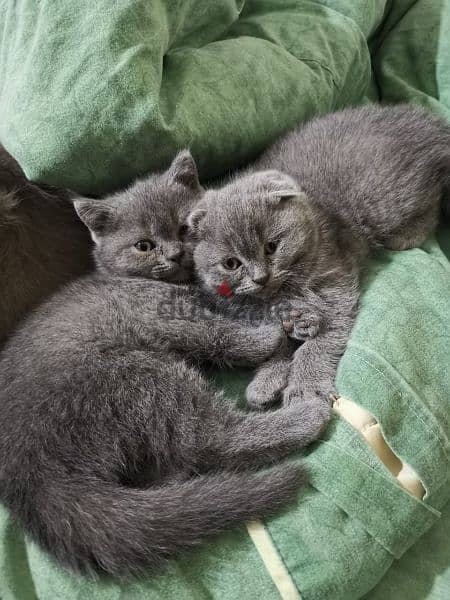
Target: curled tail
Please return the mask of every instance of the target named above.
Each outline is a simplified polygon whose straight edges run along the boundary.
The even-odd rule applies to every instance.
[[[167,560],[228,527],[273,513],[295,497],[297,489],[306,479],[304,471],[295,465],[283,465],[261,473],[235,473],[200,476],[183,483],[174,483],[148,489],[139,489],[117,486],[100,481],[82,480],[55,485],[44,494],[41,503],[36,497],[37,508],[27,511],[28,531],[42,546],[73,571],[91,574],[101,571],[117,576],[135,575],[159,567]]]

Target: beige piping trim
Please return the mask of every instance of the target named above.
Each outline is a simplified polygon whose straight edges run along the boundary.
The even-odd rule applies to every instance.
[[[282,600],[301,600],[301,596],[294,582],[275,547],[267,530],[261,521],[252,521],[246,525],[249,535],[255,546],[272,580],[279,592]]]
[[[385,440],[381,427],[373,415],[352,401],[341,396],[335,398],[333,406],[334,410],[338,414],[354,427],[366,441],[371,448],[391,473],[397,480],[401,487],[420,500],[422,500],[426,492],[422,483],[412,467],[405,463],[394,453]]]
[[[415,472],[408,464],[403,462],[390,448],[385,439],[380,426],[373,415],[352,401],[341,396],[334,399],[333,407],[336,412],[358,431],[378,457],[397,480],[400,486],[420,500],[425,496],[425,488]],[[274,584],[278,590],[282,600],[301,600],[301,596],[279,553],[275,547],[267,530],[261,521],[253,521],[246,524],[248,533],[258,552]]]

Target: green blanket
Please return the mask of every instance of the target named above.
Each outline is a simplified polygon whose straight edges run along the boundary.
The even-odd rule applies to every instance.
[[[363,598],[367,600],[448,600],[450,596],[450,546],[449,542],[450,522],[450,502],[442,512],[442,517],[400,560],[395,562],[386,575],[376,587]]]
[[[19,160],[29,177],[95,194],[129,182],[137,174],[166,165],[178,147],[190,146],[205,176],[213,177],[250,158],[283,130],[312,115],[367,100],[412,101],[426,105],[450,119],[450,36],[450,9],[438,0],[360,0],[287,1],[175,0],[60,1],[0,0],[0,140]],[[19,532],[3,509],[0,515],[0,600],[115,599],[289,598],[347,600],[361,597],[377,584],[389,566],[440,519],[440,510],[450,498],[449,470],[450,396],[450,264],[440,248],[450,245],[450,232],[444,229],[438,242],[433,239],[422,249],[380,254],[371,264],[364,282],[362,309],[338,373],[338,391],[375,414],[392,449],[418,473],[428,493],[422,503],[403,490],[347,421],[336,417],[321,441],[304,455],[312,473],[311,486],[299,496],[297,506],[265,524],[234,530],[170,566],[164,574],[124,585],[106,579],[93,583],[67,575]],[[217,382],[238,400],[249,374],[219,373]]]

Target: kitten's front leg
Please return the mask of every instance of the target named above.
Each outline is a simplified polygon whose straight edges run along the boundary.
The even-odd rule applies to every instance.
[[[248,405],[253,408],[261,410],[269,407],[276,403],[281,399],[283,390],[287,386],[291,366],[292,358],[288,358],[276,357],[266,362],[258,368],[252,380],[246,390],[246,398]]]
[[[164,322],[163,334],[169,349],[180,351],[195,360],[243,366],[258,366],[278,352],[282,352],[287,343],[287,337],[280,323],[264,323],[257,326],[252,326],[241,322],[228,319],[217,315],[213,318],[191,320],[187,319],[175,319]]]
[[[247,403],[254,409],[264,409],[276,403],[281,399],[283,391],[287,386],[296,346],[290,344],[283,352],[279,352],[276,356],[259,367],[246,390]],[[323,325],[323,317],[317,309],[303,304],[290,302],[289,307],[281,306],[272,308],[276,317],[282,319],[283,325],[290,338],[300,341],[304,341],[317,335]]]
[[[309,338],[296,351],[294,355],[288,384],[283,393],[283,403],[287,405],[299,402],[310,404],[321,402],[324,407],[324,416],[329,415],[331,410],[330,401],[331,395],[334,391],[334,382],[338,363],[344,351],[349,338],[354,320],[358,298],[358,293],[354,287],[335,289],[324,293],[322,328],[315,337]]]

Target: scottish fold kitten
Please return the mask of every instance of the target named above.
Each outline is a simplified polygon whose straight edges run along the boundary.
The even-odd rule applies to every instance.
[[[239,412],[208,384],[196,365],[202,361],[257,366],[286,345],[286,337],[280,323],[246,324],[196,310],[199,299],[189,286],[149,280],[148,276],[176,278],[184,271],[185,256],[179,246],[183,221],[174,203],[178,197],[184,211],[198,195],[198,181],[192,158],[178,157],[168,173],[155,176],[152,186],[143,192],[141,184],[110,202],[81,200],[75,202],[76,209],[92,231],[96,244],[97,271],[74,282],[37,308],[8,340],[0,355],[0,498],[30,537],[71,570],[90,574],[101,571],[120,577],[149,570],[227,527],[274,512],[294,498],[306,475],[301,467],[285,464],[257,474],[254,469],[274,463],[317,438],[322,426],[314,407],[304,416],[294,407],[267,414]],[[166,304],[174,301],[178,310],[167,313]],[[166,195],[158,185],[169,182],[170,194]],[[150,243],[149,249],[135,246],[142,241]]]
[[[441,200],[447,201],[450,181],[450,129],[447,123],[423,110],[406,106],[387,108],[372,106],[346,110],[316,119],[291,131],[275,143],[249,168],[239,174],[221,189],[209,190],[190,216],[191,225],[197,232],[198,242],[194,255],[197,273],[205,288],[213,297],[226,283],[228,304],[240,306],[252,299],[258,299],[278,312],[287,304],[290,308],[284,319],[290,337],[302,343],[294,352],[292,361],[281,355],[262,366],[247,390],[247,399],[252,406],[271,404],[281,395],[286,406],[313,399],[326,401],[333,389],[337,364],[345,348],[357,310],[361,267],[369,251],[380,247],[401,250],[420,245],[438,223]]]

